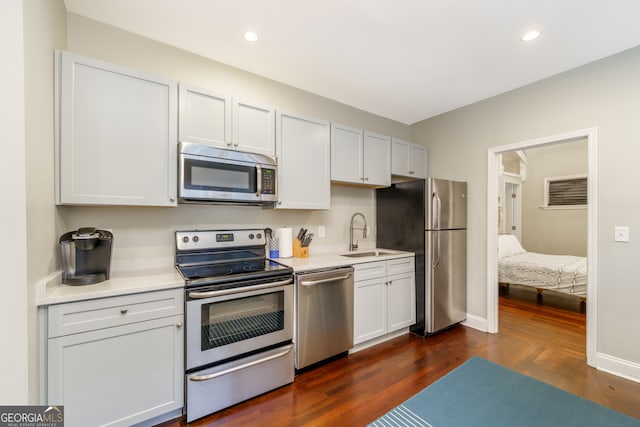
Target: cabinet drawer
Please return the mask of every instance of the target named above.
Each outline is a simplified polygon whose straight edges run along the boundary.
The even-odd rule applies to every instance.
[[[401,258],[387,261],[387,274],[390,275],[399,274],[397,273],[413,272],[415,269],[415,259],[412,255],[411,257]]]
[[[184,310],[184,289],[178,289],[150,292],[71,303],[49,306],[48,311],[48,337],[50,338],[100,329],[182,314]]]
[[[378,261],[374,262],[357,264],[354,265],[354,281],[368,280],[368,279],[380,277],[387,275],[387,265],[385,261]]]

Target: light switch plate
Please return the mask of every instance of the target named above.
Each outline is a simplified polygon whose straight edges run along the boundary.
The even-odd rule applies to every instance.
[[[324,226],[319,226],[318,229],[318,237],[325,237],[326,233],[326,230]]]
[[[628,226],[615,226],[614,231],[614,241],[617,242],[629,242],[630,240],[630,230]]]

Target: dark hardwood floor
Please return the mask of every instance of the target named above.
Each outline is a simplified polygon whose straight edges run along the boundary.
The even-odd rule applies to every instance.
[[[640,419],[640,384],[598,371],[586,365],[585,346],[585,315],[576,310],[568,310],[515,298],[511,297],[500,297],[500,333],[488,334],[463,326],[459,326],[429,338],[423,338],[409,334],[331,362],[296,376],[294,383],[194,422],[191,426],[363,426],[382,415],[475,355],[479,356],[590,400]],[[175,427],[187,425],[181,419],[162,424],[163,427]]]

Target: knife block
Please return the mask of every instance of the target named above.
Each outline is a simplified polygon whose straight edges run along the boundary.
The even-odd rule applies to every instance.
[[[309,255],[309,248],[307,247],[302,247],[301,244],[300,240],[296,238],[293,242],[293,256],[299,258],[307,258]]]

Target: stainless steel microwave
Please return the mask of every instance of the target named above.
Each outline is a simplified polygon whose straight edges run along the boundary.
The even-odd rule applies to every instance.
[[[179,200],[183,203],[237,203],[259,205],[265,205],[272,204],[277,201],[277,163],[275,158],[267,155],[224,149],[192,143],[180,142],[179,147]]]

